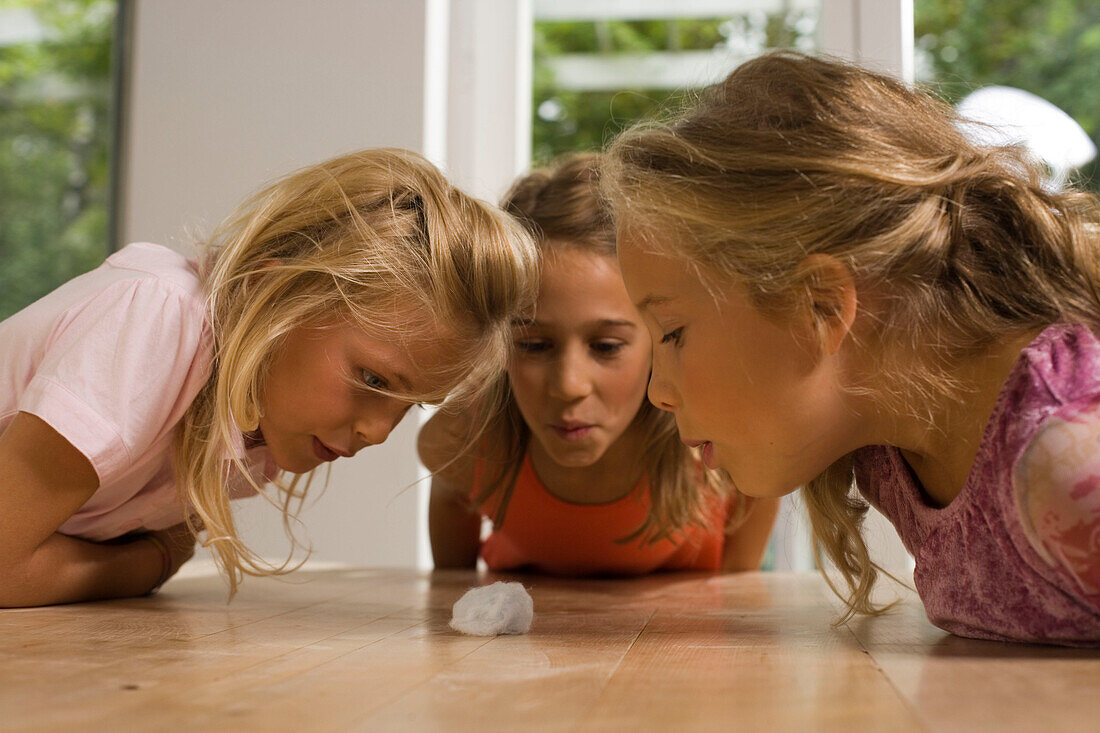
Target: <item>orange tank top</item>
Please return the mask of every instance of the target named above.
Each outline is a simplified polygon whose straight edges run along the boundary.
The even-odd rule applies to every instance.
[[[522,464],[501,527],[495,527],[482,545],[480,554],[490,569],[501,571],[524,568],[557,575],[637,575],[659,570],[699,570],[714,571],[720,569],[726,519],[726,501],[715,499],[707,528],[690,524],[669,538],[650,543],[638,538],[625,543],[620,540],[635,531],[647,517],[651,506],[648,483],[644,477],[626,497],[606,504],[577,504],[560,499],[549,492],[536,475],[528,453]],[[494,496],[481,507],[481,514],[492,518],[497,505]]]

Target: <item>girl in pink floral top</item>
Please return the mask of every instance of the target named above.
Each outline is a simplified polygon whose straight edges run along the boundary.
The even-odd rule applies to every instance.
[[[915,584],[932,622],[951,632],[972,637],[1079,645],[1100,644],[1100,204],[1092,194],[1047,189],[1038,169],[1013,150],[976,147],[962,135],[952,109],[901,82],[845,63],[782,52],[752,60],[712,87],[676,123],[628,131],[610,147],[603,180],[619,221],[619,255],[625,283],[655,338],[650,400],[675,414],[683,441],[701,446],[707,464],[725,470],[741,493],[776,497],[803,486],[818,551],[829,557],[847,583],[848,612],[878,612],[869,596],[877,574],[859,530],[869,502],[887,514],[916,560]]]

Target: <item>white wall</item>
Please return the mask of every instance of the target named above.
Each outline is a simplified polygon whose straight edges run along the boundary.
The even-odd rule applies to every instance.
[[[449,69],[447,131],[447,152],[448,170],[458,185],[481,197],[494,201],[500,198],[517,175],[528,167],[531,154],[532,40],[533,18],[530,0],[454,0],[449,7]]]
[[[125,122],[121,226],[123,241],[149,240],[187,251],[193,238],[187,232],[203,235],[260,183],[290,170],[356,148],[396,145],[429,154],[438,161],[442,154],[440,113],[446,82],[446,55],[427,39],[439,37],[440,14],[446,6],[438,0],[327,0],[323,3],[294,0],[134,0],[132,59]],[[418,490],[401,492],[420,476],[414,452],[415,417],[402,424],[385,445],[363,451],[356,459],[337,461],[326,496],[304,516],[318,558],[384,565],[416,565],[423,500]],[[261,553],[280,556],[286,547],[277,513],[257,499],[241,514],[246,536]]]

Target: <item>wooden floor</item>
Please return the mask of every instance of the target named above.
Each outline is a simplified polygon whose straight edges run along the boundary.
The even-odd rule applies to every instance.
[[[534,598],[535,622],[529,635],[489,638],[462,636],[448,629],[451,605],[469,586],[497,579],[464,572],[426,574],[410,571],[347,569],[299,572],[284,581],[249,579],[230,605],[217,577],[174,579],[156,598],[0,612],[0,729],[23,731],[346,731],[695,731],[859,731],[1096,730],[1100,716],[1100,653],[974,641],[949,636],[929,626],[913,596],[889,616],[833,628],[836,610],[819,576],[763,573],[716,577],[673,575],[632,580],[565,581],[533,576],[523,578]]]

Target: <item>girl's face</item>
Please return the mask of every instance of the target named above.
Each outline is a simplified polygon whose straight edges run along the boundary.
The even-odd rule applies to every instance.
[[[556,463],[572,468],[593,465],[631,424],[644,401],[650,366],[651,341],[629,298],[615,259],[566,246],[547,248],[534,320],[514,327],[514,355],[507,370],[516,402],[534,437]]]
[[[850,449],[854,427],[839,386],[836,355],[822,355],[806,329],[767,318],[752,306],[744,289],[731,287],[717,297],[710,294],[693,271],[680,260],[646,252],[628,234],[619,241],[619,257],[626,286],[654,339],[653,368],[648,397],[657,407],[674,413],[682,441],[690,445],[700,445],[707,465],[726,471],[739,491],[754,497],[783,496],[817,475]]]
[[[350,457],[363,447],[382,443],[414,402],[373,392],[370,387],[410,393],[426,393],[430,385],[417,365],[429,367],[442,363],[449,353],[447,339],[420,338],[406,346],[373,337],[354,326],[345,323],[326,327],[301,326],[290,332],[271,364],[261,398],[260,431],[279,468],[300,474],[339,457]]]

